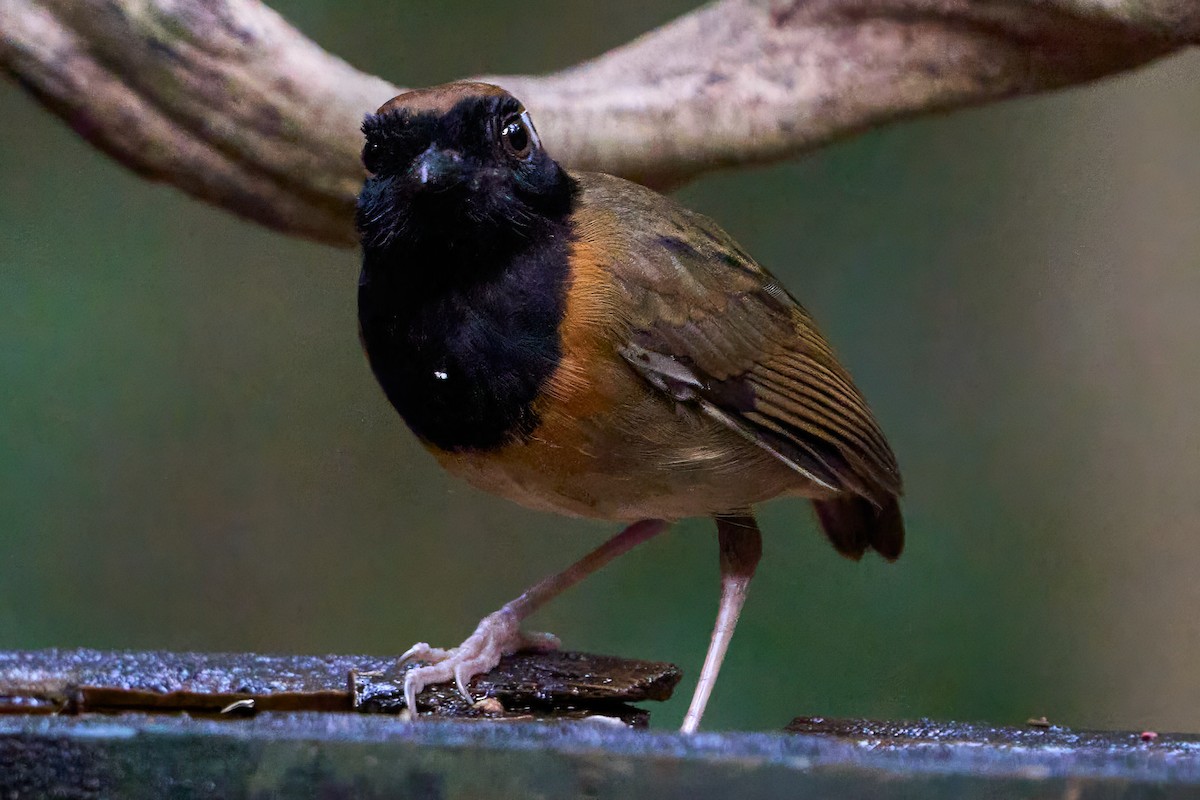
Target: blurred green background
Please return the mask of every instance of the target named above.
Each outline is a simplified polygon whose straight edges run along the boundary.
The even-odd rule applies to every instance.
[[[980,719],[1011,723],[1042,715],[1070,725],[1200,730],[1200,150],[1200,58],[1188,55],[1098,85],[890,127],[776,167],[707,177],[679,193],[685,202],[717,218],[814,312],[877,411],[905,470],[909,548],[897,565],[840,560],[819,536],[806,503],[780,500],[761,509],[766,555],[707,718],[708,727],[779,728],[795,714]],[[100,156],[10,84],[0,85],[0,109],[0,648],[70,646],[398,653],[415,640],[458,643],[481,616],[610,535],[615,527],[530,513],[449,480],[411,438],[374,383],[355,339],[356,254],[283,238],[134,177]],[[274,6],[320,43],[362,68],[413,86],[479,73],[550,71],[599,53],[690,8],[680,0],[564,6],[549,0],[494,6],[470,2],[275,0]],[[718,597],[713,524],[694,519],[613,565],[533,618],[531,628],[557,631],[569,647],[677,662],[689,677],[656,723],[677,725],[703,657]]]

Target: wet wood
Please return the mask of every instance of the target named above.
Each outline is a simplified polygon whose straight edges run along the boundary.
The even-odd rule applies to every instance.
[[[809,720],[793,727],[796,733],[708,732],[692,735],[635,729],[601,722],[503,724],[455,721],[405,723],[390,715],[275,711],[239,720],[132,712],[119,715],[1,715],[0,725],[0,797],[243,798],[308,797],[526,800],[530,797],[620,799],[633,797],[762,800],[790,797],[955,800],[994,798],[1167,798],[1200,796],[1200,744],[1195,737],[1163,735],[1145,742],[1139,733],[1078,733],[1062,729],[1000,729],[960,724]]]
[[[1040,718],[1028,720],[1024,726],[1005,726],[925,720],[891,721],[797,717],[786,727],[788,732],[848,744],[859,752],[877,753],[881,764],[903,769],[918,765],[935,769],[939,763],[951,771],[995,777],[1023,776],[1045,781],[1061,780],[1073,784],[1117,785],[1125,781],[1146,786],[1191,786],[1188,796],[1200,796],[1200,735],[1146,731],[1105,731],[1077,730]],[[1149,797],[1172,796],[1150,792]],[[1136,791],[1124,796],[1144,796]]]
[[[45,650],[0,653],[0,713],[16,714],[148,711],[243,715],[266,711],[366,712],[397,714],[404,710],[403,673],[420,661],[398,667],[394,658],[358,656],[266,656],[249,654],[139,653],[80,650]],[[667,699],[680,678],[680,670],[669,664],[569,652],[522,653],[504,659],[496,669],[473,680],[470,687],[477,702],[468,702],[451,685],[430,686],[417,697],[421,714],[457,718],[581,718],[596,715],[614,718],[629,724],[645,725],[648,713],[629,704],[643,701]]]
[[[560,797],[765,798],[791,797],[904,798],[1163,798],[1200,796],[1200,736],[1151,731],[1123,732],[1076,731],[1042,718],[1014,727],[927,721],[903,722],[798,717],[780,733],[704,732],[694,735],[632,729],[627,723],[645,724],[646,714],[628,704],[668,697],[680,674],[669,665],[571,653],[520,655],[473,682],[472,692],[492,699],[469,705],[446,686],[422,694],[421,703],[447,717],[404,722],[399,671],[390,658],[345,656],[308,657],[75,651],[0,652],[0,797],[144,798],[405,797],[433,799]],[[474,718],[541,722],[497,725]],[[555,720],[563,716],[585,717],[566,725]]]

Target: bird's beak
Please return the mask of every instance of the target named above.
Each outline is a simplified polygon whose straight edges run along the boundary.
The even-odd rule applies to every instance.
[[[411,175],[421,186],[433,186],[453,182],[461,172],[462,164],[462,156],[454,150],[442,149],[435,145],[431,146],[415,158],[411,168]]]

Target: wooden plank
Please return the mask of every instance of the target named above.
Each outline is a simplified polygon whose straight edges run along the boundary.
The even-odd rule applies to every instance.
[[[573,721],[406,721],[387,713],[354,713],[348,670],[389,666],[386,659],[95,653],[91,651],[0,654],[0,694],[8,698],[0,719],[0,797],[247,798],[293,797],[462,799],[473,798],[739,798],[817,797],[826,798],[1137,798],[1200,797],[1200,736],[1130,732],[1088,732],[1043,725],[1009,728],[973,724],[796,718],[785,733],[707,732],[693,735],[633,729],[608,715]],[[339,710],[268,710],[249,717],[213,714],[217,702],[248,694],[263,704],[324,703],[337,692]],[[613,695],[594,668],[605,660],[562,653],[567,665],[533,659],[554,678],[560,668],[574,675],[581,691]],[[540,695],[541,679],[517,658],[508,665],[524,678],[488,676],[492,686],[514,698]],[[672,687],[679,673],[657,667],[615,693],[623,698],[661,696],[662,675]],[[128,710],[127,699],[148,697],[154,712]],[[88,710],[98,698],[111,703],[103,714]],[[203,713],[161,713],[187,704]]]
[[[568,723],[402,722],[387,715],[274,712],[247,719],[226,721],[175,715],[0,716],[0,797],[245,798],[425,798],[429,800],[560,798],[743,798],[957,798],[1163,798],[1200,796],[1200,755],[1194,738],[1132,745],[1122,736],[1112,743],[1093,736],[1082,749],[1072,746],[1069,733],[1061,732],[1043,744],[1001,745],[931,739],[882,744],[822,734],[702,733],[690,736],[641,730],[590,721]]]
[[[364,656],[271,656],[267,655],[143,652],[108,652],[82,649],[0,652],[0,713],[74,713],[143,710],[246,714],[267,711],[348,711],[398,713],[404,709],[403,673],[418,662],[398,668],[395,658]],[[469,687],[476,698],[491,698],[487,702],[468,703],[452,685],[430,686],[417,697],[423,714],[453,718],[580,718],[597,715],[645,726],[647,713],[628,704],[668,698],[682,675],[674,665],[557,650],[549,653],[522,653],[507,657],[490,673],[476,677]]]

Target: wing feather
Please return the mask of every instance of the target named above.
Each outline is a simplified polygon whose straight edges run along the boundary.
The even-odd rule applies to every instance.
[[[894,455],[866,403],[805,310],[715,223],[661,196],[606,176],[581,176],[584,203],[580,236],[601,235],[605,243],[625,242],[611,253],[609,266],[621,292],[628,300],[627,341],[621,352],[646,379],[681,402],[691,403],[824,487],[863,498],[877,509],[889,509],[902,489]],[[621,224],[621,218],[654,222],[643,226]],[[852,550],[857,540],[848,538]]]

